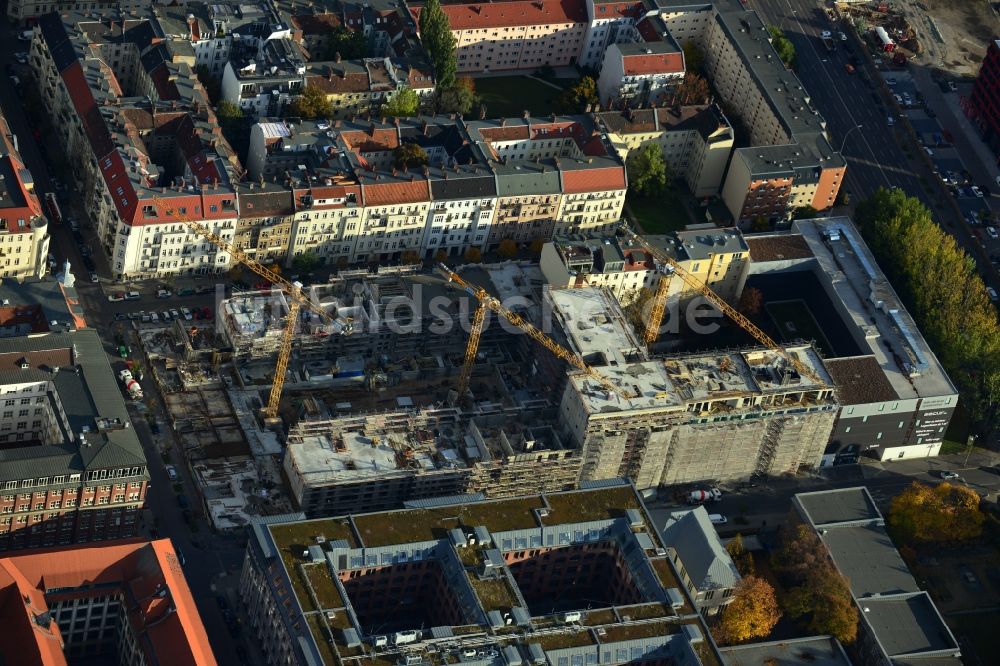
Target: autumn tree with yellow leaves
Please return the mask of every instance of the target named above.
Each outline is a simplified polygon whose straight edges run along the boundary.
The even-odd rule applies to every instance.
[[[765,579],[755,576],[748,576],[741,579],[736,588],[731,602],[723,608],[720,622],[715,626],[717,643],[734,644],[757,638],[767,637],[782,615],[773,588]]]
[[[981,535],[985,518],[979,507],[981,498],[970,488],[946,483],[932,486],[915,481],[905,490],[892,500],[888,521],[891,534],[902,543],[952,542],[973,539]]]

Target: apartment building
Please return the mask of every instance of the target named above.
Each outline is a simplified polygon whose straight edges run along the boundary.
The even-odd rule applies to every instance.
[[[670,512],[662,532],[668,554],[698,609],[707,615],[715,615],[727,604],[731,602],[741,576],[727,549],[723,544],[703,505],[696,508]]]
[[[801,303],[815,323],[815,329],[795,331],[793,337],[816,336],[824,350],[824,364],[836,387],[841,406],[822,463],[828,465],[857,462],[860,457],[888,460],[938,455],[958,400],[958,392],[849,218],[835,218],[796,221],[790,231],[776,234],[751,234],[746,237],[752,260],[747,284],[761,290],[766,301]]]
[[[34,182],[17,149],[16,139],[5,118],[0,115],[0,200],[0,278],[12,278],[16,280],[31,278],[42,278],[48,270],[48,257],[50,238],[47,216],[34,189]]]
[[[580,60],[580,65],[600,72],[606,51],[610,44],[633,42],[637,40],[636,25],[647,11],[643,3],[635,1],[603,0],[586,0],[588,26],[583,49]]]
[[[4,448],[0,457],[0,550],[16,550],[129,537],[137,534],[149,478],[143,451],[129,420],[122,395],[104,353],[101,340],[93,329],[82,328],[71,277],[61,282],[37,282],[18,289],[4,288],[5,301],[15,303],[3,311],[4,326],[12,335],[0,339],[0,363],[5,369],[5,379],[0,387],[0,442]]]
[[[655,289],[663,275],[661,266],[643,246],[615,236],[601,237],[577,235],[557,237],[542,247],[540,267],[549,285],[557,289],[596,287],[608,288],[619,302],[626,304],[632,301],[641,289]],[[720,230],[712,227],[701,230],[695,229],[662,236],[645,236],[646,241],[674,259],[689,273],[730,303],[738,302],[749,271],[750,259],[749,248],[737,229]],[[688,297],[691,289],[678,279],[671,282],[667,298]]]
[[[9,663],[57,666],[88,661],[127,666],[135,664],[166,663],[182,666],[213,666],[217,663],[180,564],[184,561],[167,538],[153,541],[130,540],[98,545],[76,545],[0,558],[0,588],[11,602],[4,604],[2,614],[6,637],[0,648],[0,658]]]
[[[456,40],[457,70],[459,74],[513,70],[532,70],[547,66],[555,67],[572,66],[579,62],[588,29],[587,7],[584,0],[505,0],[497,3],[447,3],[442,5]],[[418,2],[407,4],[416,20],[422,5]]]
[[[722,190],[722,197],[734,219],[741,222],[758,218],[773,220],[786,217],[796,208],[811,206],[820,211],[834,206],[847,164],[829,143],[825,121],[812,106],[807,93],[793,72],[785,68],[770,42],[770,36],[758,15],[735,0],[725,0],[712,4],[696,4],[663,0],[658,4],[661,18],[677,42],[694,41],[706,55],[705,66],[708,77],[723,100],[735,108],[750,135],[751,146],[735,150]]]
[[[269,39],[261,49],[252,44],[232,52],[222,74],[220,98],[238,106],[246,113],[253,117],[278,116],[306,87],[306,59],[299,46],[289,38]]]
[[[307,4],[286,0],[276,0],[275,5],[283,21],[291,27],[292,38],[303,45],[312,61],[332,60],[335,54],[331,39],[334,30],[345,29],[354,32],[361,32],[366,36],[368,54],[373,57],[399,56],[409,57],[422,50],[416,37],[417,27],[413,17],[404,5],[394,0],[344,0]]]
[[[668,35],[666,40],[611,44],[606,50],[597,84],[599,99],[604,108],[617,108],[659,103],[667,91],[683,79],[685,72],[684,56],[682,50]]]
[[[268,120],[253,127],[247,162],[247,173],[259,188],[283,185],[295,193],[290,199],[294,208],[286,262],[307,251],[328,263],[398,262],[405,256],[459,256],[471,247],[491,251],[506,239],[527,243],[563,230],[611,231],[620,220],[626,186],[624,165],[611,145],[587,116],[487,121],[472,121],[440,116],[431,118],[395,119],[391,122],[359,121],[299,122]],[[405,144],[416,144],[426,157],[417,165],[401,164],[395,155]],[[242,215],[257,218],[251,209],[243,209]]]
[[[663,546],[658,532],[633,487],[611,480],[601,488],[488,501],[474,495],[417,502],[409,509],[306,521],[301,513],[254,520],[241,580],[241,594],[269,664],[362,663],[376,655],[395,664],[406,656],[414,663],[437,655],[450,661],[567,662],[623,664],[645,659],[693,665],[719,663],[719,657]]]
[[[82,201],[95,225],[97,237],[116,279],[144,278],[175,274],[218,274],[229,269],[229,256],[186,227],[181,215],[200,222],[228,241],[233,238],[237,217],[237,203],[233,183],[239,163],[220,131],[205,92],[186,62],[175,63],[171,50],[172,41],[150,40],[157,30],[147,18],[91,18],[73,13],[42,16],[32,44],[30,61],[42,95],[68,159],[80,166],[72,172],[77,191],[86,193]]]
[[[1000,144],[1000,45],[999,40],[991,40],[975,81],[973,89],[966,106],[966,114],[976,123],[988,145],[996,152]]]
[[[52,0],[11,0],[7,5],[7,19],[11,24],[21,27],[31,27],[37,24],[39,18],[46,14],[63,10],[61,4]],[[126,12],[147,10],[156,4],[155,0],[128,0],[112,2],[101,0],[94,0],[81,9],[102,13],[108,11],[121,10]]]
[[[659,147],[670,173],[683,178],[695,197],[710,197],[720,193],[734,144],[734,130],[717,105],[691,105],[603,112],[595,113],[595,119],[626,163],[637,154],[638,149],[651,144]]]

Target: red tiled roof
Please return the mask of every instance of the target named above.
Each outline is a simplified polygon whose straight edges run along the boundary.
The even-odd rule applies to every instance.
[[[644,42],[658,42],[663,41],[662,38],[657,29],[650,20],[643,18],[636,26],[637,29]]]
[[[220,176],[213,160],[208,159],[206,151],[190,116],[186,115],[181,121],[176,133],[176,137],[179,145],[186,158],[188,166],[199,184],[210,184],[219,180]]]
[[[624,71],[625,75],[638,75],[668,73],[683,73],[685,69],[682,52],[670,53],[642,54],[623,56]]]
[[[320,34],[324,34],[342,25],[342,22],[337,14],[333,13],[325,14],[307,14],[293,15],[291,18],[291,23],[301,30],[305,35]]]
[[[150,73],[150,77],[159,98],[168,101],[181,99],[181,95],[174,81],[170,80],[170,70],[165,64],[161,64]]]
[[[341,133],[341,137],[347,144],[350,150],[357,152],[376,152],[392,150],[399,146],[399,139],[398,132],[394,129],[377,129],[373,131],[349,131]]]
[[[612,167],[585,169],[562,170],[563,190],[566,193],[592,192],[622,189],[626,187],[625,171],[623,167]]]
[[[636,2],[595,2],[595,20],[607,19],[611,19],[619,16],[635,18],[642,15],[644,8],[642,3]]]
[[[399,181],[384,183],[367,183],[363,185],[362,190],[365,206],[375,206],[422,202],[430,199],[430,195],[428,181],[421,179],[412,181]]]
[[[446,4],[441,7],[448,17],[452,30],[481,29],[486,28],[575,23],[588,23],[588,18],[585,0],[537,0],[533,1],[515,0],[508,2],[489,2],[462,4]],[[419,16],[419,8],[410,8],[416,20]]]
[[[480,130],[480,134],[488,141],[508,141],[527,140],[530,136],[530,130],[526,124],[521,126],[486,128]]]
[[[307,75],[307,86],[318,88],[327,94],[338,94],[355,92],[366,92],[370,90],[369,76],[367,72],[348,72],[342,77],[339,72],[334,72],[332,76],[316,75]]]

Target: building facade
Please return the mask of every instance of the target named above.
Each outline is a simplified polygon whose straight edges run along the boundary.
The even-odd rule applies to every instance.
[[[996,154],[1000,151],[1000,40],[993,40],[989,43],[986,55],[982,62],[966,107],[966,112],[978,126],[987,144],[991,146]]]

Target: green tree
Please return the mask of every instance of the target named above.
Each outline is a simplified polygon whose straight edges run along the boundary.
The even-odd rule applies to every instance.
[[[895,539],[904,543],[962,541],[976,538],[981,535],[986,516],[980,509],[980,497],[971,488],[944,483],[932,486],[915,481],[901,493],[893,498],[888,518],[888,525]]]
[[[818,215],[818,211],[810,205],[801,206],[793,210],[793,220],[808,219],[813,219]]]
[[[388,117],[410,117],[418,115],[420,106],[420,99],[417,93],[408,87],[402,87],[382,108],[382,114]]]
[[[795,69],[797,55],[795,48],[791,41],[787,38],[779,27],[771,25],[767,28],[771,36],[771,43],[780,58],[787,68],[791,69]]]
[[[422,147],[415,143],[403,143],[393,150],[394,167],[401,169],[406,168],[414,168],[422,166],[428,163],[428,158],[427,154]]]
[[[216,117],[225,138],[240,157],[244,160],[249,147],[250,119],[246,117],[242,110],[239,106],[223,99],[216,108]]]
[[[697,44],[692,40],[687,40],[682,46],[685,60],[686,72],[700,74],[704,63],[704,54]]]
[[[319,119],[328,118],[333,115],[332,106],[325,94],[319,87],[307,85],[299,96],[297,96],[287,108],[287,116],[305,119]]]
[[[440,0],[428,0],[419,13],[419,30],[421,41],[432,61],[437,85],[441,90],[449,90],[455,85],[457,67],[456,54],[456,41],[451,29],[449,19],[442,9]]]
[[[308,273],[316,269],[320,264],[319,258],[313,252],[302,252],[302,253],[295,255],[292,261],[292,268],[301,273]]]
[[[958,246],[954,239],[935,224],[928,209],[916,197],[909,197],[899,190],[881,189],[857,207],[856,219],[869,246],[952,379],[959,387],[963,401],[974,418],[980,418],[996,404],[996,396],[1000,396],[1000,331],[996,311],[988,297],[974,261]]]
[[[369,56],[368,39],[362,30],[350,30],[343,26],[337,26],[329,32],[330,41],[326,53],[326,60],[336,60],[338,55],[345,60],[359,59]]]
[[[668,170],[659,146],[654,143],[649,143],[638,150],[634,158],[630,160],[629,173],[630,186],[636,193],[648,197],[653,197],[663,192],[667,185],[668,179]]]
[[[500,242],[496,253],[505,258],[511,258],[516,255],[518,250],[517,243],[510,239],[505,239]]]
[[[474,83],[471,78],[465,77],[458,80],[452,88],[438,90],[438,107],[441,112],[468,115],[476,103]]]
[[[556,103],[562,112],[567,113],[578,113],[583,112],[588,104],[593,107],[599,103],[597,87],[595,79],[589,76],[583,76],[573,87],[566,90],[557,97]]]

